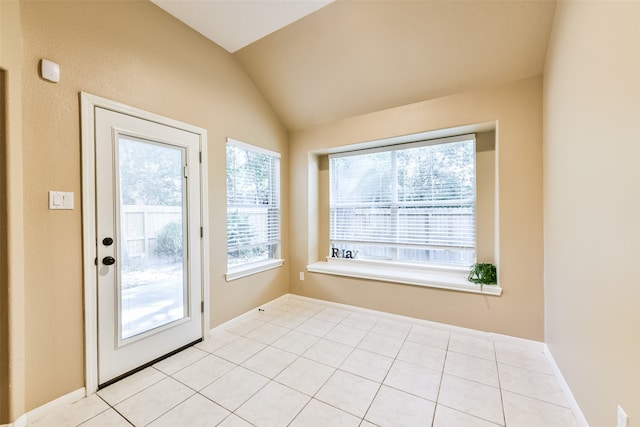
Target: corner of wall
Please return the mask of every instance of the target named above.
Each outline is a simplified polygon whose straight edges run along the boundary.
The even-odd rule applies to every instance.
[[[7,266],[8,256],[7,234],[8,232],[6,211],[8,202],[6,189],[7,177],[4,173],[0,177],[0,422],[5,422],[8,418],[8,396],[9,392],[8,381],[9,368],[8,363],[8,295],[8,277]],[[0,170],[7,171],[6,156],[6,113],[7,106],[5,93],[6,73],[0,68]]]
[[[561,371],[554,358],[550,349],[547,344],[544,344],[544,353],[550,365],[555,376],[558,380],[560,386],[569,406],[573,413],[580,427],[590,427],[572,392]]]
[[[24,293],[22,284],[24,271],[23,233],[22,172],[22,81],[21,77],[22,61],[22,34],[20,1],[0,1],[0,69],[2,69],[2,95],[0,99],[3,110],[0,127],[0,163],[2,167],[3,175],[0,179],[0,237],[2,243],[0,250],[0,301],[4,301],[0,308],[0,422],[9,422],[17,419],[25,413],[24,372]]]
[[[640,35],[637,19],[640,14],[640,2],[583,2],[559,1],[547,55],[543,93],[544,295],[545,341],[590,423],[595,426],[615,425],[618,405],[626,411],[633,426],[640,417],[640,389],[637,385],[640,374],[640,344],[637,339],[638,311],[637,259],[638,249],[636,237],[640,232],[637,214],[640,204],[634,184],[640,180],[637,164],[640,148],[636,141],[638,117],[637,99],[640,94],[640,57],[631,54]],[[593,203],[595,193],[599,196],[597,203]]]

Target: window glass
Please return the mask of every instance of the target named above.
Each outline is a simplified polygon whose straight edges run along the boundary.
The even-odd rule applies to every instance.
[[[280,240],[280,154],[235,141],[229,140],[226,147],[227,161],[227,223],[228,267],[235,267],[245,264],[277,258],[279,254]]]
[[[361,258],[424,264],[442,264],[464,266],[474,264],[476,257],[476,201],[475,136],[466,136],[433,141],[425,141],[346,153],[330,155],[330,256],[337,258]]]

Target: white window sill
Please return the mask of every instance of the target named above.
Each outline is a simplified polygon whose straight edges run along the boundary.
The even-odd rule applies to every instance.
[[[468,271],[461,269],[426,269],[409,265],[389,265],[389,263],[380,263],[358,260],[341,260],[329,259],[325,262],[317,262],[307,266],[307,271],[311,272],[357,278],[419,286],[498,296],[502,295],[502,289],[496,285],[482,285],[472,283],[467,280]]]
[[[283,266],[284,260],[282,259],[268,259],[270,260],[260,261],[256,262],[233,267],[228,269],[227,273],[225,274],[225,278],[227,282],[231,281],[265,271]]]

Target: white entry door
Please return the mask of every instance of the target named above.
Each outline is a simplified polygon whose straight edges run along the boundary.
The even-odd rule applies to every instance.
[[[96,253],[97,279],[98,385],[103,386],[203,337],[202,313],[202,273],[200,171],[200,135],[182,129],[103,108],[95,107],[95,159]]]

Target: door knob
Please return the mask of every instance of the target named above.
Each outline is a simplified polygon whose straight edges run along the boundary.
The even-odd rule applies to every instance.
[[[116,261],[114,257],[110,256],[108,256],[103,258],[102,263],[105,265],[111,265],[115,264]]]

